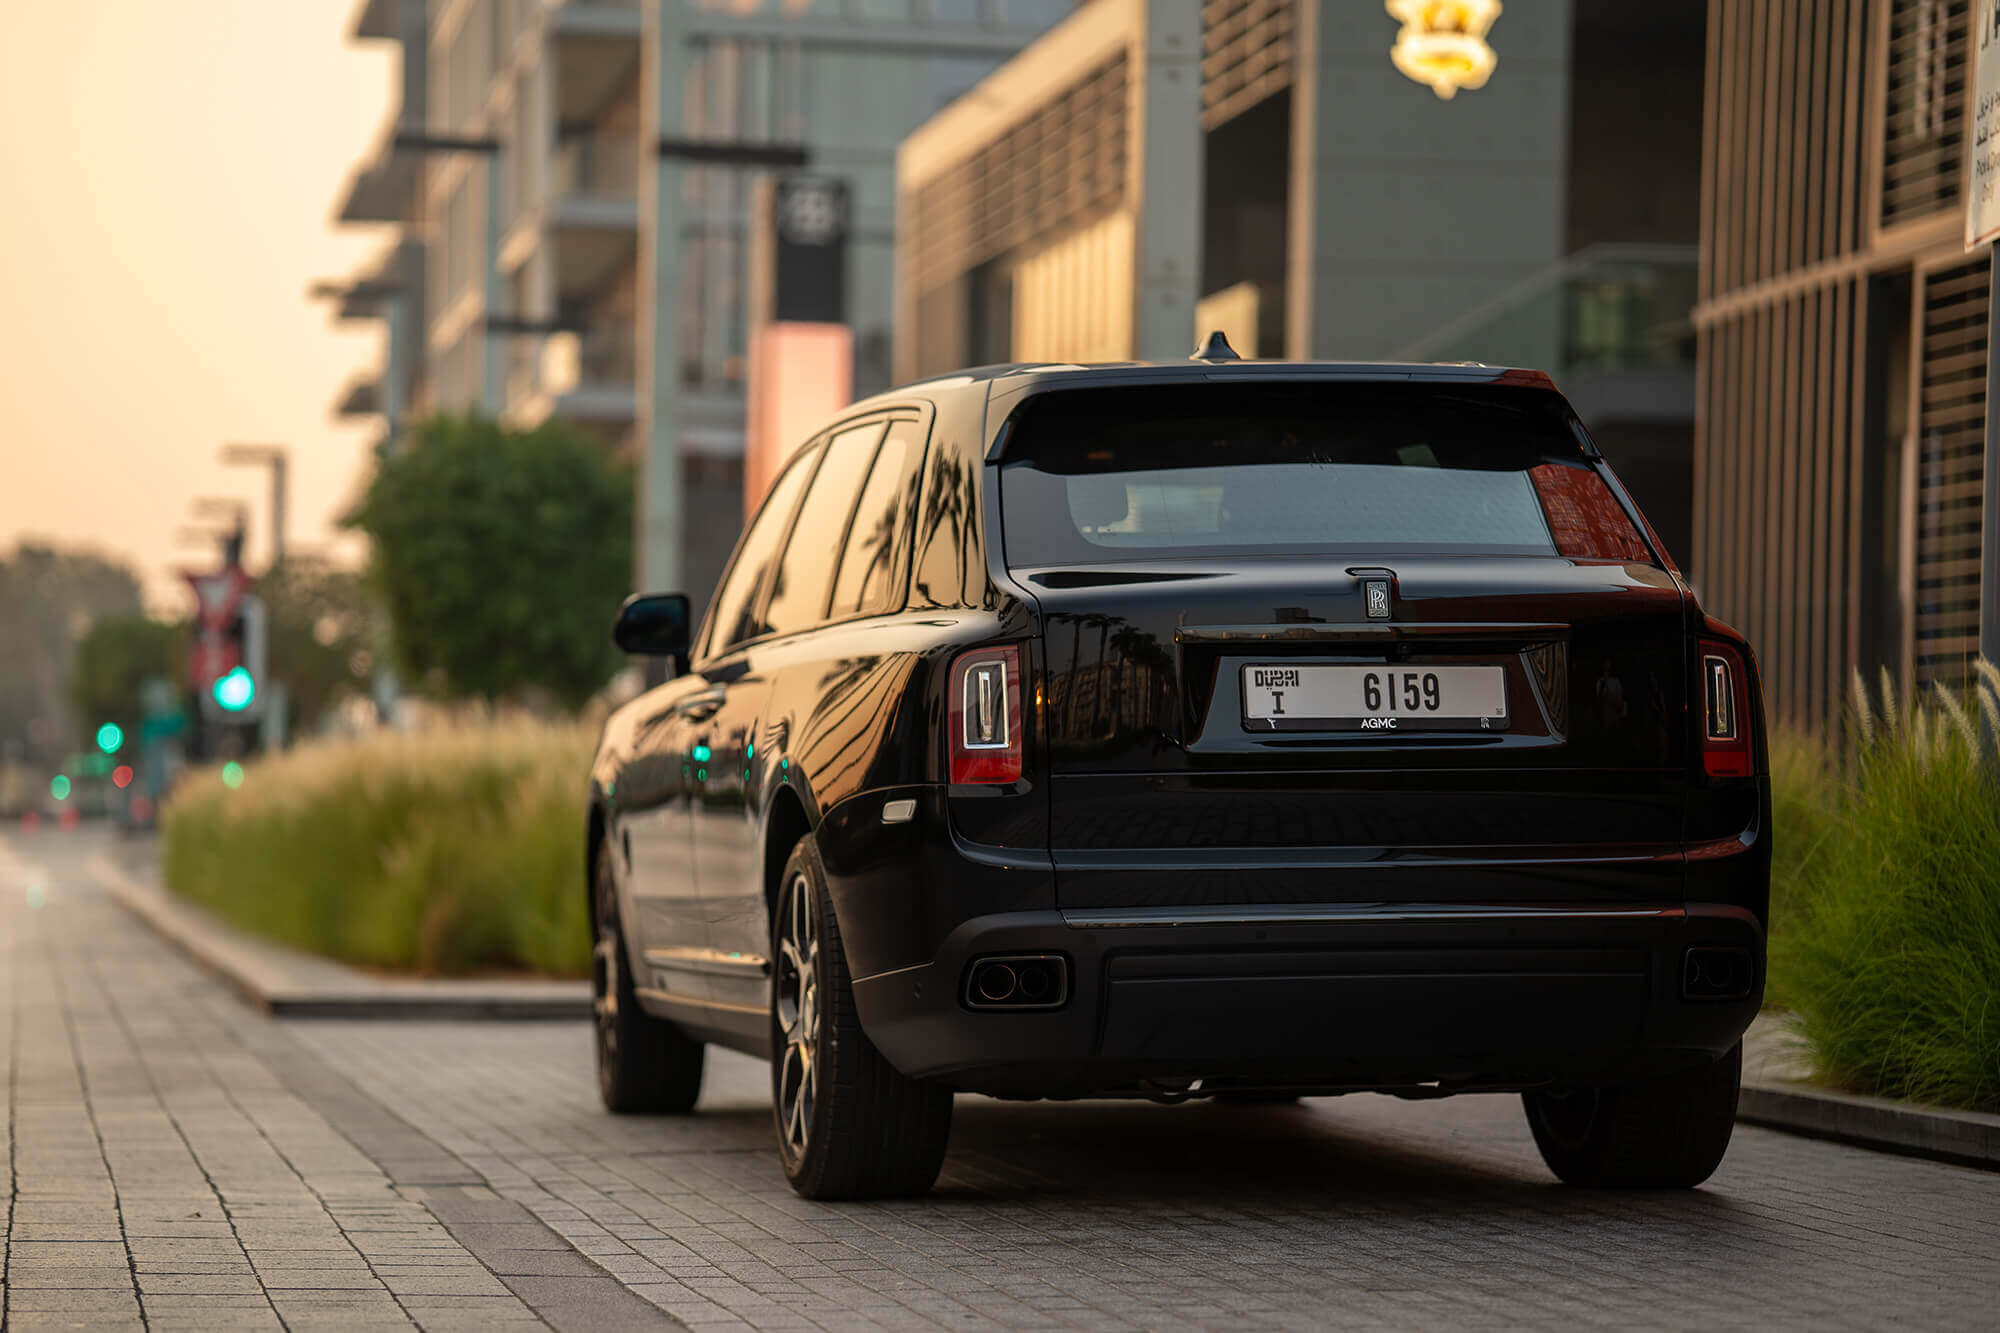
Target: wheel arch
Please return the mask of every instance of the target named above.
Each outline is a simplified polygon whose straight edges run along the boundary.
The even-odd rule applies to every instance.
[[[790,784],[780,784],[773,793],[765,822],[762,857],[767,926],[775,920],[776,906],[784,868],[792,850],[799,840],[812,831],[813,825],[804,800]]]

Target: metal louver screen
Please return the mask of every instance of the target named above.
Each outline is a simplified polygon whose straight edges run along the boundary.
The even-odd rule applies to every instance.
[[[1887,53],[1880,223],[1884,228],[1952,206],[1959,197],[1964,100],[1969,68],[1969,0],[1893,0]]]
[[[1917,477],[1914,664],[1917,684],[1961,682],[1977,649],[1989,267],[1983,256],[1925,276],[1920,431]]]
[[[920,188],[915,196],[913,273],[920,292],[931,290],[987,261],[1116,207],[1125,197],[1127,182],[1127,59],[1121,52],[961,163]]]
[[[1202,121],[1204,129],[1212,129],[1292,84],[1295,50],[1296,0],[1207,0],[1203,6]]]

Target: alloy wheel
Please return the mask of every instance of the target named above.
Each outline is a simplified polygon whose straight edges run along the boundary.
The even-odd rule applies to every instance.
[[[786,912],[780,926],[775,975],[775,1008],[783,1039],[778,1095],[781,1133],[789,1153],[795,1159],[805,1151],[810,1134],[815,1097],[819,1018],[819,933],[813,886],[805,875],[798,874],[789,887]]]

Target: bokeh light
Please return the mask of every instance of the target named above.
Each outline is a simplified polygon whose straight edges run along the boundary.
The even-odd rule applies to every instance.
[[[128,765],[119,765],[113,770],[112,781],[117,788],[124,789],[130,785],[134,777],[134,769]]]
[[[216,680],[212,688],[213,697],[218,705],[226,711],[236,712],[246,710],[255,698],[255,682],[248,669],[238,666]]]
[[[96,731],[96,743],[100,750],[107,755],[114,754],[122,747],[124,736],[122,729],[115,723],[106,722]]]
[[[244,770],[241,764],[235,761],[229,761],[223,765],[221,776],[224,783],[229,789],[236,789],[242,784],[244,777]]]
[[[51,794],[56,801],[64,801],[69,797],[72,787],[71,781],[65,774],[57,774],[52,780],[50,786]]]

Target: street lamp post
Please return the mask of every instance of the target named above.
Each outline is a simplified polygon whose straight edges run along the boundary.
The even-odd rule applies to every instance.
[[[270,469],[272,485],[271,512],[272,554],[271,564],[274,569],[284,562],[286,536],[288,451],[283,445],[231,443],[223,446],[220,460],[227,466],[265,466]]]
[[[248,530],[248,505],[243,501],[233,497],[203,496],[191,500],[191,509],[195,517],[221,521],[229,526],[211,532],[212,536],[220,541],[223,565],[227,566],[240,564]],[[183,532],[204,531],[199,529],[187,529]]]

